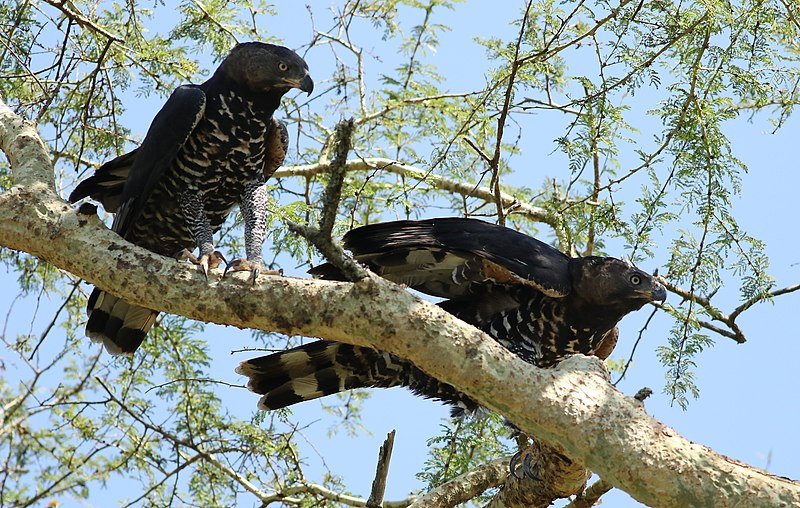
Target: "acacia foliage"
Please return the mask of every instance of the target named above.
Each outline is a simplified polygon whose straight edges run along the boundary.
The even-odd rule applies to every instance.
[[[319,85],[313,97],[288,96],[283,113],[292,133],[290,165],[274,183],[271,246],[266,261],[290,270],[319,260],[307,241],[283,228],[284,221],[315,224],[327,174],[313,170],[328,162],[335,124],[342,116],[355,118],[352,158],[368,161],[346,175],[335,231],[383,218],[457,214],[494,220],[550,240],[570,253],[604,253],[608,245],[621,246],[634,261],[657,259],[675,297],[663,310],[672,316],[671,333],[660,349],[666,380],[664,388],[681,406],[695,393],[696,355],[720,337],[744,339],[735,318],[775,290],[761,242],[738,225],[731,206],[745,168],[725,135],[726,122],[764,111],[779,130],[798,102],[800,13],[793,2],[765,1],[685,3],[669,1],[524,2],[500,7],[514,23],[499,35],[477,37],[483,60],[470,60],[467,83],[454,83],[436,56],[444,39],[467,45],[474,35],[448,23],[453,13],[469,7],[459,1],[314,3],[301,18],[309,29],[301,48]],[[213,384],[212,358],[200,324],[177,316],[163,316],[140,355],[130,361],[88,352],[80,325],[87,289],[80,281],[30,256],[3,249],[0,259],[16,279],[20,301],[34,302],[22,317],[9,309],[3,367],[14,374],[0,381],[3,404],[1,505],[26,506],[65,497],[90,498],[93,486],[123,478],[130,483],[125,503],[231,505],[260,495],[245,485],[256,485],[261,494],[307,485],[289,412],[258,414],[250,421],[233,416],[224,403],[226,387]],[[237,40],[281,41],[263,27],[280,23],[291,6],[244,2],[182,2],[177,10],[160,4],[2,1],[0,14],[0,95],[20,114],[36,122],[51,150],[63,195],[101,162],[132,147],[147,127],[132,104],[160,104],[175,84],[200,81]],[[437,438],[421,475],[432,487],[497,454],[497,425],[484,421],[453,423]],[[359,393],[329,406],[349,432],[358,432]],[[227,252],[242,252],[240,228],[234,216],[221,234]],[[715,302],[721,285],[738,288],[741,305],[725,313]],[[242,344],[284,348],[298,339],[255,333]],[[563,167],[531,167],[537,150],[562,152]],[[298,505],[317,505],[325,492],[308,488],[291,492]],[[319,482],[333,492],[347,489],[333,473]],[[9,167],[3,163],[1,185],[10,186]]]

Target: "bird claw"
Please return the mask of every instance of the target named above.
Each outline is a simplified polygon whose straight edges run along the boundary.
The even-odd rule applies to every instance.
[[[227,274],[228,272],[245,271],[250,271],[250,276],[248,282],[254,285],[259,274],[272,275],[283,275],[283,270],[265,270],[261,262],[259,261],[253,261],[242,258],[238,258],[228,263],[223,274],[223,279]]]
[[[228,263],[221,252],[215,250],[209,254],[202,254],[199,258],[186,249],[185,249],[176,256],[179,261],[188,261],[199,266],[207,281],[209,269],[217,269],[222,262]]]
[[[528,479],[539,481],[543,480],[533,471],[533,460],[531,454],[526,450],[520,450],[512,457],[509,463],[509,473],[519,480]]]

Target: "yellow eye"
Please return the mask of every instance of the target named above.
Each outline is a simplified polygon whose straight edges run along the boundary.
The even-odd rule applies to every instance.
[[[641,282],[641,277],[637,275],[632,275],[629,279],[632,285],[639,285],[642,281]]]
[[[280,71],[284,71],[288,70],[288,65],[285,63],[284,62],[280,62],[278,65],[278,67]]]

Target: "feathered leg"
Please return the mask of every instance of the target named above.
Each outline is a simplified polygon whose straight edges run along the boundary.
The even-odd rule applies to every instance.
[[[226,267],[225,274],[229,271],[250,271],[249,281],[254,284],[259,274],[280,275],[283,271],[275,270],[264,270],[262,259],[262,249],[266,234],[267,221],[266,219],[268,198],[266,185],[262,182],[249,182],[245,187],[240,200],[240,208],[244,221],[246,258],[241,258],[234,260]]]
[[[224,257],[219,251],[215,251],[213,240],[213,233],[207,216],[202,198],[196,190],[190,189],[178,195],[179,202],[189,229],[199,249],[199,257],[193,257],[190,252],[187,259],[199,265],[205,277],[208,278],[209,267],[216,267]]]

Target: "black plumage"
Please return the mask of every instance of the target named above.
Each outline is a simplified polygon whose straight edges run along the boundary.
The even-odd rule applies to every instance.
[[[294,87],[310,93],[314,86],[304,60],[288,48],[257,42],[238,44],[223,61],[210,79],[199,85],[183,85],[176,89],[155,117],[140,147],[106,163],[74,190],[69,198],[72,203],[87,196],[100,201],[108,212],[115,213],[112,229],[131,242],[159,254],[173,257],[188,256],[200,265],[204,273],[224,259],[214,248],[213,235],[221,226],[234,206],[239,205],[244,218],[246,258],[230,263],[233,270],[250,270],[252,281],[262,269],[261,252],[266,230],[267,180],[282,163],[288,143],[286,127],[273,116],[284,94]],[[157,312],[131,305],[96,288],[89,297],[86,333],[94,340],[102,342],[110,353],[131,353],[137,349],[155,320]],[[197,257],[190,253],[195,247],[200,251]]]
[[[666,289],[656,279],[625,261],[609,257],[571,257],[536,239],[508,228],[473,219],[443,218],[418,221],[398,221],[371,225],[351,230],[344,238],[345,247],[374,272],[390,280],[445,300],[438,304],[446,311],[486,332],[506,348],[527,362],[542,367],[551,367],[567,356],[577,353],[607,357],[617,340],[617,323],[628,313],[639,309],[647,303],[666,299]],[[263,396],[258,406],[263,409],[274,409],[351,388],[407,386],[420,395],[445,401],[468,410],[475,409],[476,403],[453,387],[432,378],[406,360],[384,352],[328,341],[317,341],[283,352],[242,362],[237,371],[249,377],[248,388]],[[325,264],[311,270],[315,275],[331,279],[343,279],[335,266]]]

